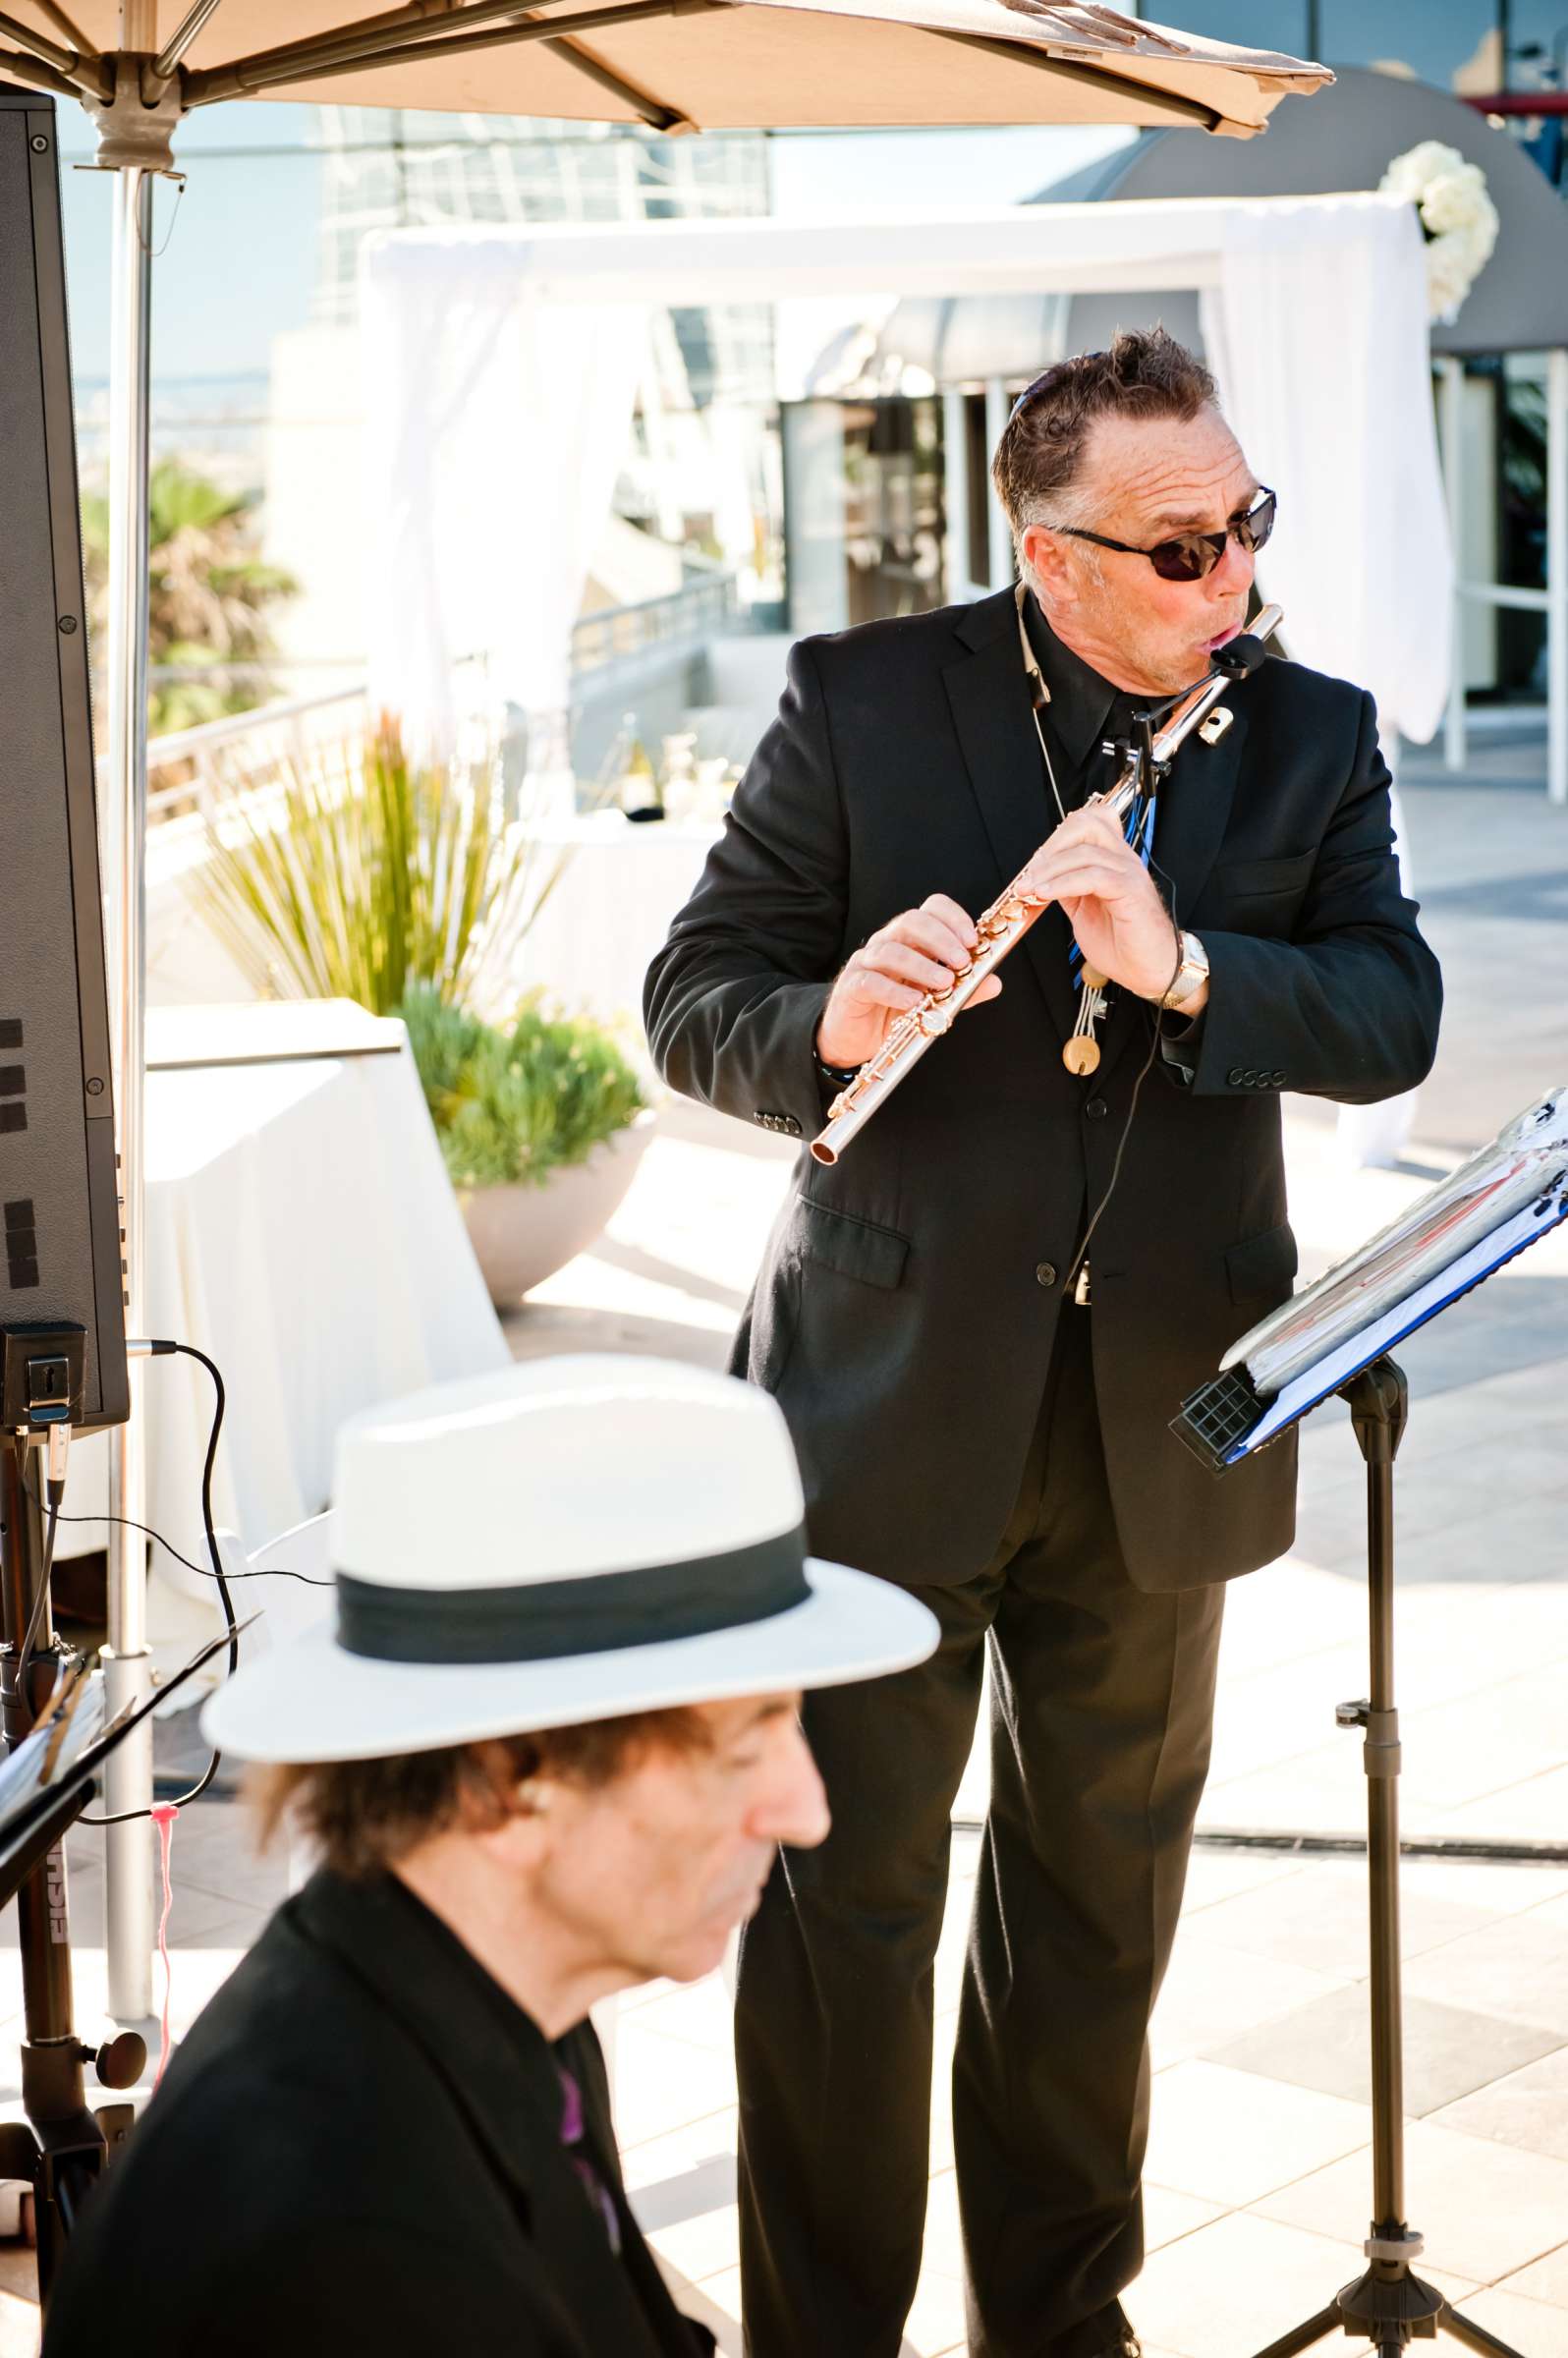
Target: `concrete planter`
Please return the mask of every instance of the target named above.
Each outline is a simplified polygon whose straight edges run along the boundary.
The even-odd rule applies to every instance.
[[[493,1304],[502,1313],[517,1308],[527,1293],[591,1244],[613,1215],[628,1191],[656,1123],[653,1109],[644,1108],[630,1124],[593,1149],[585,1162],[556,1170],[542,1186],[523,1183],[457,1191],[462,1213]]]

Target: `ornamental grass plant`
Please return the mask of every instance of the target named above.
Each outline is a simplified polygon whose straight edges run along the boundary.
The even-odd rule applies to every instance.
[[[447,1003],[429,986],[415,986],[397,1011],[404,1021],[450,1178],[462,1190],[513,1184],[542,1185],[556,1169],[585,1162],[593,1149],[629,1125],[645,1102],[637,1075],[613,1039],[595,1023],[545,1014],[535,992],[524,1001],[511,1024],[499,1028]]]
[[[252,767],[223,769],[204,814],[206,856],[192,887],[203,916],[261,997],[349,997],[378,1016],[394,1013],[414,985],[429,985],[447,1005],[493,1011],[516,996],[510,973],[517,950],[570,859],[570,847],[542,847],[523,819],[506,817],[496,758],[418,761],[409,755],[395,724],[385,719],[363,739],[314,743]]]
[[[635,1071],[612,1037],[590,1019],[546,1015],[536,992],[518,1003],[515,965],[520,944],[562,874],[572,847],[539,846],[523,818],[506,819],[495,759],[416,763],[386,721],[360,744],[324,744],[226,777],[204,814],[207,860],[193,888],[208,922],[261,997],[348,997],[377,1015],[402,1017],[450,1177],[465,1192],[513,1183],[542,1185],[556,1169],[584,1163],[595,1147],[629,1125],[646,1102]]]

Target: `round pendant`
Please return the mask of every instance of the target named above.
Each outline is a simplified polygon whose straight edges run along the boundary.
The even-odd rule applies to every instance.
[[[1091,1036],[1075,1035],[1065,1041],[1061,1050],[1063,1063],[1069,1072],[1080,1077],[1092,1075],[1098,1067],[1100,1060],[1099,1045]]]
[[[1085,987],[1102,992],[1108,987],[1108,977],[1094,969],[1086,961],[1082,970],[1082,980]]]

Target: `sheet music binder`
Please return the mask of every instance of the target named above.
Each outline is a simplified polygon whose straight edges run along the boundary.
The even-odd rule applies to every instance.
[[[1244,1335],[1227,1354],[1220,1375],[1185,1399],[1170,1429],[1216,1474],[1262,1447],[1402,1340],[1568,1218],[1568,1089],[1567,1085],[1549,1093],[1503,1127],[1497,1138],[1315,1283]]]

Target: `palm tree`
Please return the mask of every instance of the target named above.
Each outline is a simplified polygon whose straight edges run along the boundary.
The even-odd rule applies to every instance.
[[[253,664],[273,651],[266,622],[266,609],[297,592],[298,585],[286,572],[263,563],[255,553],[252,493],[228,491],[173,458],[152,468],[149,488],[150,531],[149,655],[151,666],[202,667],[211,679],[155,684],[149,698],[149,732],[156,735],[252,707],[262,701],[263,687],[253,679],[236,678],[228,665]],[[84,548],[90,629],[101,633],[106,619],[109,528],[107,500],[91,493],[83,500]]]

